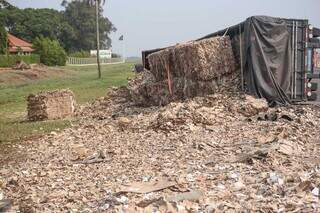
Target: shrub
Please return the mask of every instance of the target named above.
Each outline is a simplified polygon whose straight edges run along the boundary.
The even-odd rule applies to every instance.
[[[31,54],[33,55],[0,55],[0,67],[9,67],[13,66],[19,61],[23,61],[28,64],[39,63],[40,63],[40,59],[39,55]]]
[[[0,54],[6,54],[7,50],[7,33],[4,27],[1,23],[0,21]]]
[[[70,57],[81,58],[87,58],[91,57],[90,53],[87,51],[82,50],[80,51],[79,51],[69,54]]]
[[[38,37],[34,40],[33,45],[34,50],[35,48],[35,53],[39,54],[40,56],[40,62],[46,65],[51,66],[56,66],[56,65],[60,66],[64,66],[66,63],[67,57],[66,53],[59,43],[58,41],[47,38],[42,37]]]
[[[30,54],[32,55],[0,55],[0,67],[10,67],[14,66],[17,62],[22,60],[23,61],[28,64],[40,63],[40,56],[35,54]]]
[[[121,58],[122,56],[121,55],[116,53],[112,53],[112,58]]]

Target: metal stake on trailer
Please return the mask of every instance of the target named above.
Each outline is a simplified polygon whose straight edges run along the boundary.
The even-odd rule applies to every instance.
[[[240,48],[240,57],[241,73],[241,90],[244,91],[244,78],[243,74],[244,76],[243,67],[243,62],[242,53],[243,55],[242,50],[242,34],[241,23],[239,26],[239,32]]]
[[[292,68],[291,66],[292,70],[291,83],[291,99],[295,98],[294,97],[294,66],[295,68],[294,63],[294,39],[295,41],[294,36],[294,29],[295,23],[293,20],[292,27],[291,43],[292,47],[291,45],[292,50],[291,59],[292,60],[291,64]]]
[[[293,67],[294,65],[293,70],[293,99],[295,99],[295,90],[296,84],[295,75],[296,73],[295,74],[296,70],[296,60],[295,56],[296,46],[295,48],[296,42],[295,43],[296,39],[296,30],[295,32],[296,26],[296,22],[294,22],[293,30],[294,34],[293,43]]]
[[[294,86],[295,92],[294,90],[295,97],[294,97],[296,100],[297,96],[297,87],[296,83],[297,79],[298,61],[298,22],[296,22],[295,28],[296,26],[295,33],[295,80],[294,78],[295,82],[295,88]]]

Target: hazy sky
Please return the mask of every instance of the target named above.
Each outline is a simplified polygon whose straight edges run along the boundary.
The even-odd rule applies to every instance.
[[[142,50],[162,47],[181,42],[198,38],[226,27],[232,25],[239,23],[250,16],[257,15],[265,15],[289,18],[298,18],[309,19],[312,25],[320,27],[320,0],[134,0],[107,0],[104,9],[104,15],[108,17],[114,24],[118,30],[116,33],[112,34],[113,44],[113,51],[122,53],[122,45],[118,40],[119,36],[124,34],[125,38],[125,47],[127,56],[139,56]],[[36,8],[48,7],[58,9],[64,9],[60,7],[61,0],[8,0],[13,4],[19,7],[38,7]]]

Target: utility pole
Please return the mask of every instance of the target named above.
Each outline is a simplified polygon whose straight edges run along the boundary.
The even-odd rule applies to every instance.
[[[125,44],[124,35],[121,35],[119,39],[120,42],[121,40],[123,49],[122,52],[122,60],[124,64],[125,62],[126,55],[125,50]]]
[[[96,35],[97,43],[96,41],[97,45],[97,56],[98,72],[98,78],[101,79],[101,74],[100,57],[100,43],[99,26],[99,12],[100,0],[96,0]]]

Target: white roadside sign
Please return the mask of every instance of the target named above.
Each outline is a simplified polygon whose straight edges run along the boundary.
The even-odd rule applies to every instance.
[[[100,54],[100,58],[104,58],[111,59],[112,57],[112,50],[100,50],[99,53]],[[90,54],[92,57],[96,57],[97,55],[97,50],[92,50],[91,49]]]

